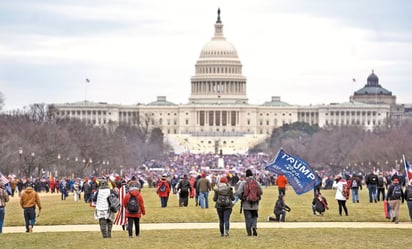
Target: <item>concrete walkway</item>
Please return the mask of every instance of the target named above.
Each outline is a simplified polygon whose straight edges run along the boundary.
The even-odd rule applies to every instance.
[[[412,229],[412,224],[409,222],[403,222],[396,224],[389,222],[287,222],[283,223],[271,222],[258,222],[258,228],[286,229],[301,228],[383,228],[388,229],[393,228],[408,229]],[[182,229],[214,229],[218,228],[218,223],[140,223],[140,230],[159,230]],[[97,224],[79,225],[61,225],[39,226],[35,226],[33,230],[35,232],[71,232],[94,231],[99,232],[99,225]],[[25,233],[25,226],[16,226],[14,227],[3,227],[3,233]],[[245,229],[245,224],[242,222],[230,222],[231,229]],[[113,231],[120,231],[122,230],[121,226],[113,225]]]

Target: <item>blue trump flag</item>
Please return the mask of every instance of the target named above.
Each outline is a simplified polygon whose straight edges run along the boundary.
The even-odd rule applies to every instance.
[[[293,188],[298,195],[305,193],[311,190],[321,182],[318,176],[310,167],[308,163],[298,157],[290,155],[286,153],[281,149],[280,149],[273,161],[266,166],[264,169],[277,174],[281,174],[285,175],[289,183]]]

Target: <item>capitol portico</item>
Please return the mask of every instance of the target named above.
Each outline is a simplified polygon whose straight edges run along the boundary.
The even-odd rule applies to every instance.
[[[381,87],[374,72],[368,77],[366,86],[353,94],[349,102],[312,106],[304,106],[292,105],[281,101],[280,96],[272,96],[267,102],[260,104],[249,104],[247,94],[247,79],[242,73],[242,65],[236,49],[224,36],[222,23],[219,9],[217,20],[214,24],[215,30],[213,38],[203,46],[199,58],[195,64],[195,73],[190,82],[191,92],[188,103],[179,105],[169,102],[165,96],[159,96],[156,101],[147,104],[127,105],[121,105],[83,101],[77,103],[55,104],[49,106],[57,118],[76,118],[97,126],[118,125],[122,123],[138,125],[145,121],[152,128],[157,127],[161,129],[166,139],[176,152],[189,151],[196,153],[203,153],[207,152],[229,154],[242,153],[271,134],[273,129],[283,125],[298,122],[304,122],[322,127],[333,126],[359,126],[369,130],[379,126],[387,125],[396,106],[396,98],[392,93]],[[402,116],[398,110],[398,115]]]

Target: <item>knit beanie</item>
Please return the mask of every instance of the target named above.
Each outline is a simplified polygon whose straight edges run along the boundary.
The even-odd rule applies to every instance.
[[[253,176],[253,174],[251,170],[249,169],[247,170],[246,171],[246,177]]]

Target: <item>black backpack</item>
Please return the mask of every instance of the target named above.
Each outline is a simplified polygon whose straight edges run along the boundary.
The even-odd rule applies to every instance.
[[[408,185],[406,188],[407,194],[406,199],[408,200],[412,200],[412,186]]]
[[[225,191],[225,192],[223,195],[222,191],[217,190],[218,198],[217,196],[217,201],[216,201],[219,207],[224,208],[230,207],[232,202],[230,198],[230,191],[229,193]]]
[[[119,199],[116,193],[112,191],[111,192],[110,194],[107,198],[109,206],[110,211],[113,212],[117,212],[120,208],[120,204]]]
[[[378,187],[383,187],[384,185],[384,181],[383,177],[378,177]]]
[[[127,209],[128,213],[133,214],[135,214],[139,212],[139,204],[137,199],[136,196],[132,195],[131,196],[127,204]]]
[[[190,187],[190,183],[187,181],[183,180],[180,182],[180,186],[181,192],[185,192],[184,193],[188,192]]]

